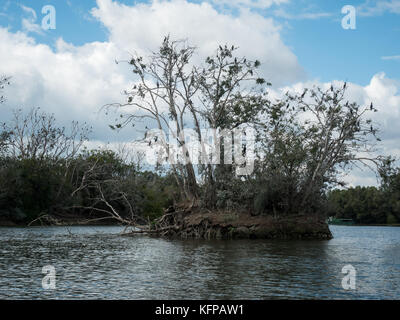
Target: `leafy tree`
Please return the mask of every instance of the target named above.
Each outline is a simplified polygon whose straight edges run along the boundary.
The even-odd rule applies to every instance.
[[[373,223],[378,224],[385,224],[387,221],[387,216],[388,212],[385,204],[385,200],[383,194],[380,189],[373,187],[364,187],[356,186],[358,187],[341,190],[335,190],[330,193],[328,197],[329,202],[334,206],[331,210],[330,215],[333,215],[339,218],[351,219],[358,223],[365,224],[369,224]]]
[[[395,167],[395,159],[391,157],[383,158],[378,169],[381,179],[381,184],[379,188],[371,187],[358,187],[341,190],[333,190],[328,195],[328,200],[330,207],[330,211],[329,215],[341,218],[347,218],[363,224],[395,224],[400,222],[400,169]]]
[[[123,122],[119,122],[112,128],[121,128],[129,123],[144,119],[152,119],[159,130],[172,132],[172,137],[180,147],[183,164],[170,163],[173,174],[184,198],[209,208],[228,208],[243,207],[255,212],[289,213],[304,212],[318,212],[326,203],[326,191],[333,186],[344,184],[339,178],[339,171],[361,163],[368,166],[378,165],[380,159],[371,156],[375,146],[371,138],[378,140],[376,126],[366,115],[377,111],[373,105],[363,106],[345,99],[346,85],[336,88],[332,86],[326,90],[317,87],[306,89],[300,94],[287,93],[282,99],[272,102],[267,93],[268,83],[256,74],[261,62],[236,56],[236,48],[232,46],[219,46],[214,55],[207,57],[203,63],[195,64],[192,58],[196,50],[185,41],[174,41],[166,36],[159,50],[146,58],[134,56],[128,62],[136,81],[131,90],[126,91],[127,103],[109,105],[121,110]],[[192,124],[199,142],[203,141],[201,128],[215,128],[219,133],[245,126],[253,128],[256,132],[256,165],[253,174],[243,177],[237,176],[237,165],[213,164],[204,160],[195,168],[187,148],[187,140],[183,133],[188,124]],[[219,138],[214,140],[214,146],[222,160],[227,149],[233,147],[224,140]],[[162,139],[167,158],[170,158],[170,144]],[[248,151],[241,145],[243,156]],[[154,137],[148,139],[150,146]],[[132,106],[136,108],[136,112],[132,112]]]
[[[71,161],[77,154],[80,148],[87,137],[89,130],[88,126],[79,126],[77,122],[73,122],[70,132],[57,126],[54,116],[41,112],[39,108],[30,110],[26,115],[20,110],[14,111],[14,117],[10,122],[2,125],[3,132],[7,132],[5,140],[6,149],[3,153],[1,160],[2,164],[0,172],[2,183],[0,187],[1,200],[3,209],[12,214],[15,210],[23,212],[27,219],[32,219],[45,212],[50,212],[65,199],[65,188],[68,183],[69,170],[72,170]]]
[[[194,202],[201,198],[205,205],[211,207],[215,206],[217,201],[215,197],[219,190],[226,189],[228,180],[235,177],[233,167],[219,165],[203,164],[197,167],[197,172],[201,175],[204,186],[201,196],[199,184],[193,162],[187,149],[187,139],[184,134],[188,122],[192,124],[197,135],[196,139],[201,144],[203,140],[201,128],[211,128],[219,130],[236,128],[242,124],[255,120],[265,101],[263,91],[256,92],[255,87],[261,87],[266,85],[265,80],[256,76],[256,70],[261,64],[257,61],[253,62],[235,56],[236,47],[220,46],[214,55],[206,58],[204,64],[194,64],[192,57],[195,52],[195,48],[188,45],[186,41],[173,41],[169,37],[165,37],[160,49],[146,58],[134,56],[128,62],[135,76],[135,84],[130,91],[125,91],[128,100],[124,104],[116,103],[108,106],[120,108],[122,121],[110,127],[119,129],[131,122],[146,119],[152,119],[156,128],[164,132],[166,137],[171,132],[171,140],[176,141],[180,152],[177,156],[183,160],[179,163],[168,163],[184,198]],[[167,158],[174,158],[171,149],[171,144],[161,139]],[[219,140],[214,142],[217,150],[224,149]],[[136,112],[129,112],[123,108],[132,106],[136,108]],[[255,86],[248,86],[251,81]]]
[[[336,88],[332,86],[326,90],[317,87],[306,89],[300,94],[287,93],[285,97],[274,103],[269,104],[265,117],[265,124],[259,132],[260,150],[260,159],[255,171],[257,184],[263,186],[257,197],[266,197],[264,201],[257,199],[258,206],[264,205],[266,210],[288,213],[321,211],[325,203],[324,195],[330,187],[345,185],[339,178],[341,171],[360,163],[370,167],[379,164],[379,158],[371,156],[375,144],[373,139],[377,140],[377,130],[372,121],[366,117],[367,113],[375,112],[373,105],[362,107],[345,99],[346,83],[342,87]]]
[[[172,183],[167,177],[161,177],[154,173],[150,172],[140,172],[136,170],[136,165],[131,163],[124,162],[119,155],[110,150],[91,150],[85,152],[76,159],[77,164],[75,174],[75,188],[72,192],[72,206],[64,209],[76,209],[86,212],[95,216],[99,214],[104,217],[111,217],[120,222],[126,224],[147,222],[147,218],[152,220],[158,217],[163,213],[163,209],[172,203],[172,192],[166,187]],[[167,186],[164,181],[168,181]]]

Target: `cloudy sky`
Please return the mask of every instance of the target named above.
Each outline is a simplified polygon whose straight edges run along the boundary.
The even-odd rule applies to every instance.
[[[6,121],[10,116],[10,110],[17,107],[27,109],[36,106],[55,114],[60,121],[65,123],[74,119],[91,124],[94,128],[92,136],[94,143],[129,141],[136,133],[131,129],[125,129],[117,134],[108,128],[113,119],[98,111],[105,103],[123,101],[122,90],[130,87],[133,78],[126,66],[115,64],[115,60],[127,58],[131,52],[145,53],[156,49],[167,32],[174,38],[188,38],[191,43],[199,48],[198,57],[213,53],[218,44],[236,44],[242,55],[262,61],[262,73],[273,85],[272,90],[277,93],[284,88],[296,90],[316,84],[327,86],[332,82],[345,81],[349,83],[349,97],[363,105],[369,105],[371,100],[379,110],[375,120],[379,122],[382,132],[382,154],[400,155],[400,0],[348,0],[344,1],[308,0],[173,0],[169,1],[97,0],[24,0],[14,1],[0,0],[0,74],[12,76],[12,84],[6,91],[7,100],[0,110],[1,121]],[[353,185],[377,184],[372,172],[355,170],[348,176],[347,181]],[[342,21],[346,14],[341,11],[346,4],[355,7],[356,20],[355,29],[343,29]],[[47,5],[53,5],[56,14],[55,29],[42,29],[42,21],[49,12],[45,10]]]

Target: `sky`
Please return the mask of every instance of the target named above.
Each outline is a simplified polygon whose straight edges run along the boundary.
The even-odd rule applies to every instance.
[[[38,106],[53,114],[63,123],[75,120],[93,125],[92,144],[114,143],[132,140],[136,133],[130,128],[115,133],[107,126],[114,120],[99,110],[104,104],[123,101],[122,91],[132,84],[131,72],[114,60],[126,59],[132,51],[144,54],[156,49],[166,34],[174,38],[188,38],[190,43],[197,46],[199,58],[213,53],[219,44],[233,44],[239,47],[240,54],[262,61],[262,75],[273,84],[271,91],[278,94],[284,90],[298,90],[311,85],[330,86],[331,82],[347,81],[349,85],[348,97],[362,105],[373,103],[379,110],[375,120],[380,124],[382,141],[381,154],[400,156],[400,0],[334,0],[196,0],[144,1],[122,0],[22,0],[16,1],[0,0],[0,75],[12,76],[11,85],[5,92],[7,100],[0,110],[1,121],[7,121],[13,108],[27,109]],[[374,173],[367,170],[353,170],[346,179],[350,185],[377,185]],[[343,21],[349,24],[348,11],[342,12],[343,7],[351,5],[355,12],[355,26],[344,28]],[[49,19],[48,5],[55,9],[55,19]],[[54,22],[51,29],[42,28],[43,19],[45,23]]]

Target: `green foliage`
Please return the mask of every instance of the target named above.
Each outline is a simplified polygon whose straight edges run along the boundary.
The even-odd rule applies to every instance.
[[[385,204],[385,200],[382,191],[374,187],[357,187],[344,190],[335,190],[329,193],[328,197],[328,201],[332,203],[332,209],[330,214],[340,218],[352,219],[358,223],[365,224],[375,223],[378,224],[386,224],[387,217],[388,212]]]
[[[28,223],[43,214],[66,216],[72,215],[83,219],[94,218],[111,215],[112,211],[111,207],[124,219],[131,219],[133,215],[144,220],[152,220],[162,215],[163,209],[171,205],[177,198],[176,185],[169,175],[161,176],[152,172],[140,171],[137,163],[124,161],[121,156],[112,150],[90,150],[84,149],[79,153],[50,153],[38,157],[38,153],[26,148],[24,153],[16,151],[0,153],[0,216],[19,222]],[[26,128],[33,124],[37,124],[35,114],[31,117],[26,118],[19,112],[20,119],[24,119]],[[42,136],[43,131],[36,127],[30,139],[35,142]],[[65,144],[59,146],[60,150],[70,145],[68,138],[64,133],[58,136],[64,138]],[[6,137],[7,144],[15,144],[16,136],[10,135]],[[58,132],[52,117],[48,132]],[[41,114],[39,119],[51,119],[45,114]],[[15,123],[16,127],[21,124]]]
[[[33,219],[43,212],[47,212],[51,208],[56,197],[56,193],[58,181],[60,166],[54,164],[49,161],[39,161],[36,159],[9,159],[3,160],[0,172],[1,180],[7,182],[1,189],[1,207],[5,210],[12,212],[17,212],[21,211],[25,214],[27,219]]]
[[[389,224],[395,224],[399,223],[399,222],[393,214],[389,214],[387,215],[387,219],[386,223]]]
[[[365,224],[397,224],[400,220],[400,171],[396,168],[392,168],[387,161],[384,161],[380,171],[382,182],[380,188],[370,187],[357,187],[344,190],[333,190],[328,195],[328,201],[330,205],[330,210],[329,215],[341,218],[352,219],[358,223]]]
[[[328,192],[333,186],[341,186],[339,171],[370,160],[374,164],[378,160],[369,156],[373,150],[372,138],[379,140],[374,122],[366,116],[376,110],[372,105],[364,106],[345,100],[346,84],[338,88],[332,86],[325,90],[318,87],[308,88],[301,93],[287,94],[275,101],[268,96],[269,83],[258,74],[261,63],[237,56],[236,46],[222,45],[199,66],[191,60],[196,50],[185,41],[173,41],[166,36],[158,51],[145,58],[135,56],[128,60],[128,66],[135,76],[135,83],[126,94],[126,102],[109,105],[119,108],[133,106],[141,111],[120,110],[121,117],[110,128],[117,131],[132,122],[153,119],[156,127],[166,130],[164,124],[171,120],[176,127],[176,142],[183,146],[187,143],[184,136],[185,123],[193,123],[200,142],[202,128],[212,128],[219,131],[250,127],[256,132],[255,145],[256,160],[252,174],[244,177],[236,176],[238,164],[201,164],[195,169],[192,162],[171,164],[167,175],[139,170],[138,163],[125,161],[121,155],[110,150],[80,150],[89,132],[88,128],[79,126],[74,122],[70,133],[56,126],[54,116],[42,113],[36,108],[26,115],[17,110],[13,123],[4,124],[0,139],[0,178],[5,182],[0,187],[0,203],[4,211],[21,217],[20,211],[30,220],[43,213],[57,214],[70,212],[83,216],[112,215],[124,224],[131,219],[153,220],[163,214],[163,209],[180,200],[214,209],[245,209],[256,214],[289,214],[323,212],[327,210],[339,217],[351,218],[361,223],[385,223],[389,221],[400,221],[400,170],[393,168],[390,158],[380,168],[382,188],[355,188],[344,191],[337,190]],[[214,142],[220,149],[221,158],[228,145],[225,140]],[[151,147],[153,141],[145,133],[145,141]],[[246,146],[241,145],[242,155],[247,156]],[[188,151],[183,151],[182,158],[188,159]],[[0,79],[0,91],[5,82]],[[360,160],[359,154],[368,154]]]

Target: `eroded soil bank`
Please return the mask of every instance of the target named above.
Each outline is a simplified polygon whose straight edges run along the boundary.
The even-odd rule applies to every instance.
[[[187,239],[191,238],[198,239],[314,239],[327,240],[332,239],[332,235],[324,218],[319,215],[296,215],[275,217],[271,215],[267,215],[253,216],[245,212],[206,212],[198,210],[191,211],[185,210],[168,212],[148,232],[142,230],[137,233],[149,233],[165,237]]]
[[[170,208],[166,210],[164,215],[154,223],[147,225],[141,225],[135,224],[135,231],[128,231],[122,235],[147,234],[169,238],[192,239],[312,239],[327,240],[332,239],[332,235],[326,222],[324,216],[313,214],[282,216],[265,215],[253,216],[246,212],[214,211],[213,212],[198,208],[190,209],[182,208]],[[121,223],[109,217],[91,219],[76,215],[58,216],[46,215],[30,224],[33,226],[44,225],[68,226],[77,225],[117,225]],[[0,220],[0,225],[5,226],[26,226],[26,224],[20,224],[5,220]]]

